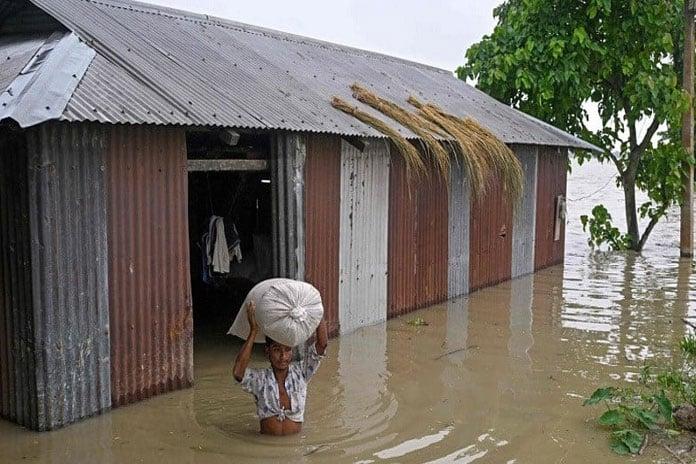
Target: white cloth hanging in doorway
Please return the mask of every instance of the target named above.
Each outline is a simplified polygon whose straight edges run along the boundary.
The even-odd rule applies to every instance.
[[[209,232],[206,252],[207,250],[208,263],[214,273],[230,273],[230,262],[231,258],[228,249],[223,218],[219,216],[211,216],[209,224]]]

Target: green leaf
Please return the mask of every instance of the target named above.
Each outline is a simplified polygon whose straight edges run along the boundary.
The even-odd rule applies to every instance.
[[[630,429],[617,431],[612,433],[612,438],[621,442],[627,448],[629,452],[634,454],[638,453],[643,442],[644,436],[635,431]]]
[[[632,416],[641,424],[646,428],[651,430],[656,428],[657,416],[653,413],[647,410],[640,408],[634,408],[632,412]]]
[[[600,388],[595,391],[590,397],[583,402],[583,406],[594,405],[606,400],[613,398],[616,391],[615,387],[606,387],[604,388]]]
[[[625,415],[617,409],[612,409],[605,412],[598,420],[601,425],[608,426],[614,426],[619,425],[625,422]]]
[[[630,451],[628,447],[620,440],[616,439],[612,439],[610,443],[610,448],[616,453],[620,455],[626,455],[630,454]]]
[[[659,394],[655,394],[653,397],[654,402],[657,404],[659,413],[665,421],[672,422],[673,407],[672,403],[666,396],[663,389]]]

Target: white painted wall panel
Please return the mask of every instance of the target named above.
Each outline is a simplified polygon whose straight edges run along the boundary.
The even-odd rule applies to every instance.
[[[469,231],[470,209],[471,202],[469,185],[466,179],[463,166],[459,163],[452,163],[450,196],[449,201],[449,222],[448,293],[450,298],[468,294],[469,290]]]
[[[389,182],[389,160],[388,145],[383,141],[369,138],[362,152],[352,145],[343,140],[341,154],[341,204],[339,266],[339,317],[341,334],[347,333],[361,327],[385,321],[387,314],[387,250]]]
[[[538,148],[531,146],[520,146],[512,147],[522,165],[524,173],[524,192],[519,204],[515,208],[513,214],[512,269],[511,274],[513,278],[534,272],[534,258],[536,218],[536,201]]]

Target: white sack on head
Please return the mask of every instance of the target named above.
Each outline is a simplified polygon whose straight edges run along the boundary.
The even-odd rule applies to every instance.
[[[255,341],[262,344],[267,336],[280,343],[290,346],[296,346],[302,344],[312,336],[319,324],[323,316],[323,308],[320,295],[317,289],[308,283],[287,279],[269,279],[258,284],[249,292],[233,324],[228,333],[246,339],[249,333],[249,327],[246,314],[246,306],[249,301],[253,301],[256,305],[256,318],[260,331]]]

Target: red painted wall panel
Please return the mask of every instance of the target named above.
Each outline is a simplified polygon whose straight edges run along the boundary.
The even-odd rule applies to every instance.
[[[309,135],[307,143],[307,153],[305,164],[305,280],[315,286],[321,293],[330,336],[338,335],[339,325],[338,309],[339,265],[340,197],[341,140],[338,136],[320,135]]]
[[[183,129],[146,126],[113,126],[109,129],[107,149],[107,182],[109,261],[109,304],[110,308],[112,400],[114,406],[123,405],[161,393],[190,386],[193,382],[193,330],[189,264],[186,151],[185,133]]]
[[[565,219],[560,222],[560,239],[555,241],[556,198],[561,195],[565,198],[566,192],[567,170],[567,156],[557,148],[547,147],[541,147],[539,151],[538,165],[535,252],[535,270],[541,269],[562,263],[564,259],[565,231]]]
[[[512,241],[512,228],[513,212],[512,205],[505,197],[502,186],[499,182],[494,180],[484,196],[472,202],[470,225],[470,292],[511,279]]]
[[[404,163],[400,157],[393,155],[390,170],[389,225],[388,240],[388,317],[393,317],[425,306],[447,300],[448,276],[448,196],[446,183],[436,176],[429,179],[413,180],[409,186]]]

